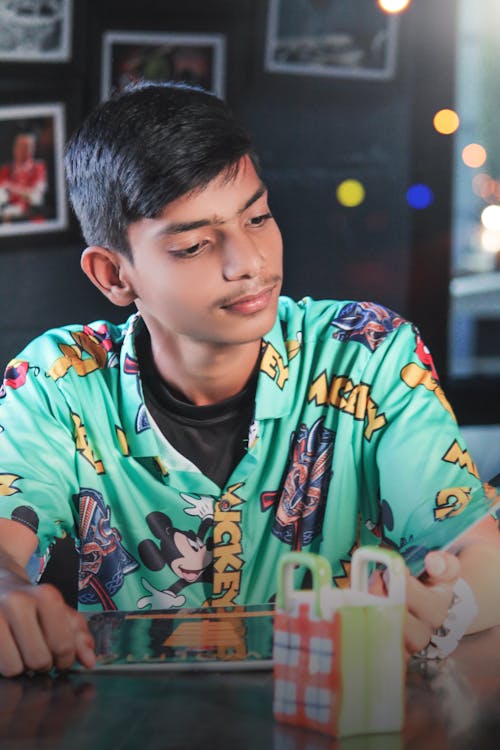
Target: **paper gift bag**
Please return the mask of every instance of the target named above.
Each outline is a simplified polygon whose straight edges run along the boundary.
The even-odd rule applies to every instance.
[[[278,721],[324,732],[338,737],[363,733],[399,731],[403,726],[405,671],[403,632],[405,612],[405,566],[401,557],[395,552],[374,547],[361,547],[352,555],[351,588],[341,590],[333,587],[331,566],[325,558],[311,553],[291,552],[281,558],[278,574],[278,592],[274,628],[273,654],[274,674],[274,716]],[[387,568],[387,597],[368,593],[368,568],[370,563],[379,563]],[[307,567],[312,574],[313,588],[307,591],[294,588],[294,570],[297,565]]]

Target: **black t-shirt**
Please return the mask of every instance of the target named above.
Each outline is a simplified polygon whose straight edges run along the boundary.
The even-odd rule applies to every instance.
[[[258,367],[256,367],[245,388],[236,395],[216,404],[204,406],[198,406],[175,397],[160,376],[152,357],[150,338],[147,329],[143,328],[137,339],[136,346],[146,407],[161,431],[171,445],[220,487],[224,487],[228,478],[247,450],[248,433],[254,410]]]

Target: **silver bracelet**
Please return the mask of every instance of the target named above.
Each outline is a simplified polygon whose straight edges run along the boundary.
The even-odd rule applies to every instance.
[[[471,623],[479,612],[474,595],[468,583],[461,578],[456,581],[453,591],[453,598],[446,618],[441,627],[436,630],[432,636],[428,645],[423,649],[415,654],[418,658],[427,659],[441,659],[445,658],[454,651]]]

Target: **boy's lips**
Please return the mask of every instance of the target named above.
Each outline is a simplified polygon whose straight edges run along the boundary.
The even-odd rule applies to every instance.
[[[254,293],[245,295],[230,301],[229,303],[222,305],[223,309],[244,314],[251,314],[259,311],[263,309],[268,305],[274,290],[276,284],[272,284],[265,287]]]

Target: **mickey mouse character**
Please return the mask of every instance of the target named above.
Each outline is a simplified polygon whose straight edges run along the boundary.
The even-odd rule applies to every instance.
[[[213,537],[203,540],[213,523],[213,497],[203,495],[195,497],[180,492],[181,497],[193,507],[183,509],[187,514],[199,517],[201,521],[197,534],[191,530],[183,531],[173,526],[170,517],[160,511],[155,511],[147,515],[146,520],[152,533],[159,541],[159,545],[151,539],[144,539],[138,546],[139,555],[142,561],[150,570],[159,571],[167,565],[179,579],[167,589],[163,590],[156,589],[146,578],[142,578],[143,587],[150,593],[137,601],[137,608],[142,609],[149,606],[153,609],[167,609],[184,606],[186,599],[180,593],[185,587],[199,581],[210,581],[212,576],[212,561]]]

